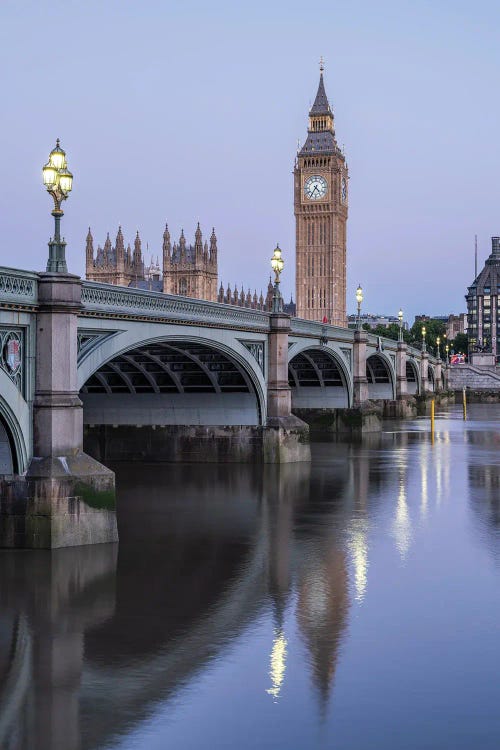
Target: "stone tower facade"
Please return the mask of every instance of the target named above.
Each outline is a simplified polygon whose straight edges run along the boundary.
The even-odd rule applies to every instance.
[[[144,265],[142,255],[141,242],[138,231],[134,243],[133,253],[129,244],[126,249],[121,227],[119,227],[114,246],[113,248],[108,232],[104,247],[98,247],[94,258],[93,238],[89,227],[86,242],[86,279],[106,283],[125,286],[137,286],[140,281],[144,280]]]
[[[146,266],[143,259],[141,241],[138,231],[135,239],[133,252],[129,244],[126,249],[121,227],[119,227],[114,247],[108,235],[103,247],[98,246],[96,253],[90,228],[86,240],[86,278],[89,280],[118,285],[140,288],[212,301],[217,301],[218,289],[217,239],[213,229],[209,244],[203,240],[199,222],[195,234],[195,243],[188,246],[182,229],[178,244],[172,245],[167,225],[163,235],[163,269],[151,257],[151,264]]]
[[[345,157],[335,141],[334,116],[329,104],[324,85],[323,67],[321,63],[319,85],[315,100],[309,113],[309,123],[307,139],[297,155],[294,172],[294,210],[296,221],[296,289],[297,317],[320,321],[326,320],[335,325],[346,326],[346,227],[348,212],[348,172]]]
[[[211,301],[217,301],[218,287],[217,241],[214,228],[210,238],[210,246],[205,240],[204,244],[199,222],[195,234],[195,245],[187,245],[183,230],[180,235],[179,242],[172,245],[168,226],[166,226],[163,237],[163,289],[164,293],[188,296]]]

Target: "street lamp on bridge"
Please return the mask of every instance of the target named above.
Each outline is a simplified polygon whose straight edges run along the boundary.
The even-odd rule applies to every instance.
[[[358,283],[358,287],[356,291],[357,311],[357,330],[361,330],[361,305],[363,301],[363,291],[360,285]]]
[[[282,252],[278,244],[277,244],[270,262],[271,262],[271,266],[275,274],[275,281],[273,290],[272,311],[274,313],[278,313],[283,312],[283,303],[279,287],[280,279],[280,275],[284,267],[284,262],[281,256]]]
[[[437,353],[438,359],[441,359],[440,348],[441,339],[440,336],[437,336],[436,340],[437,348]]]
[[[402,324],[403,326],[403,312],[401,308],[400,308],[398,313],[399,331],[399,341],[403,341]]]
[[[449,346],[447,343],[445,347],[446,355],[446,359],[447,365],[449,362]]]
[[[425,352],[426,350],[426,342],[425,338],[426,334],[426,327],[424,326],[423,325],[421,330],[422,338],[422,352]]]
[[[59,139],[57,139],[55,148],[50,152],[48,161],[43,168],[43,182],[54,201],[54,208],[52,212],[55,222],[54,238],[49,241],[49,258],[47,264],[47,272],[67,273],[67,268],[65,256],[65,242],[60,235],[60,223],[63,212],[61,208],[62,201],[66,200],[72,189],[73,174],[68,170],[65,151],[61,148]]]

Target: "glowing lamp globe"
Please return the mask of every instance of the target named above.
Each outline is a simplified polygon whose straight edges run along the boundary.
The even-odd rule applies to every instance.
[[[54,167],[48,162],[43,168],[43,182],[45,186],[49,189],[53,187],[57,184],[57,177],[58,173],[56,168]]]
[[[60,146],[59,139],[57,139],[56,143],[56,147],[50,152],[49,159],[49,164],[57,170],[61,170],[66,168],[66,155],[64,151]]]
[[[62,191],[67,195],[72,189],[73,176],[71,172],[67,169],[62,169],[59,173],[59,185]]]

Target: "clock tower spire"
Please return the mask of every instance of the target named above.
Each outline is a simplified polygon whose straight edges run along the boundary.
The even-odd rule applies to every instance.
[[[302,318],[321,321],[326,319],[335,325],[346,326],[346,227],[348,208],[347,184],[348,174],[344,156],[335,141],[334,116],[327,97],[323,77],[324,65],[321,57],[320,66],[320,78],[315,100],[309,112],[309,124],[307,138],[297,155],[294,172],[294,210],[296,221],[296,289],[297,315]]]

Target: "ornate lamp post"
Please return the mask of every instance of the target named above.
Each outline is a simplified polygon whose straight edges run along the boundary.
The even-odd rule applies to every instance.
[[[60,223],[63,212],[61,208],[62,201],[66,200],[72,189],[73,174],[67,169],[66,155],[60,144],[59,139],[57,139],[55,148],[50,152],[48,161],[43,168],[43,182],[54,201],[54,208],[52,212],[55,222],[54,238],[49,241],[49,258],[47,264],[47,272],[56,273],[67,273],[67,268],[65,256],[65,250],[66,242],[60,237]]]
[[[271,259],[271,266],[275,274],[275,280],[273,292],[272,309],[273,314],[283,312],[283,303],[279,287],[280,279],[280,275],[284,267],[284,262],[281,256],[282,252],[277,244]]]
[[[425,352],[426,350],[426,342],[425,338],[426,334],[426,327],[424,326],[423,325],[421,330],[422,336],[422,351]]]
[[[441,339],[440,336],[437,336],[436,340],[437,348],[437,353],[438,359],[441,359],[440,348]]]
[[[446,355],[446,359],[447,365],[449,362],[449,346],[447,343],[445,347]]]
[[[403,326],[403,312],[401,308],[400,309],[398,313],[399,331],[399,341],[403,341],[402,324]]]
[[[361,305],[363,301],[363,291],[360,285],[358,283],[358,287],[356,291],[357,311],[357,330],[361,330]]]

